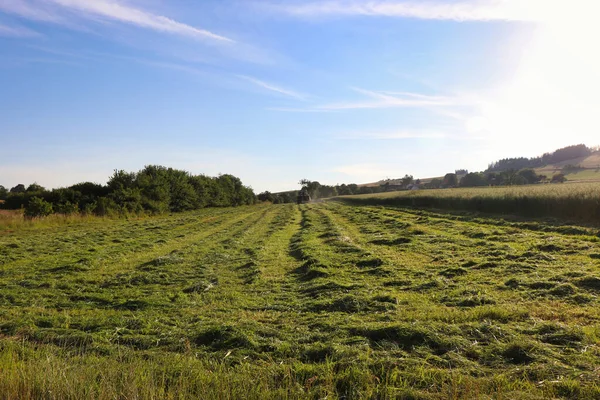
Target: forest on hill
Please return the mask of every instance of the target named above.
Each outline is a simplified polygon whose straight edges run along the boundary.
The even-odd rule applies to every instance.
[[[543,167],[547,165],[560,163],[573,160],[579,158],[586,157],[600,150],[598,147],[590,148],[583,144],[579,144],[562,148],[550,153],[546,153],[539,157],[527,158],[523,157],[515,158],[508,158],[497,161],[490,164],[485,172],[501,172],[509,170],[519,170],[527,168],[533,169]]]

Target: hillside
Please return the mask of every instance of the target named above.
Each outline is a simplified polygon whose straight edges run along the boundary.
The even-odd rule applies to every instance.
[[[553,164],[545,166],[540,168],[536,168],[536,173],[544,175],[551,176],[557,173],[561,173],[565,167],[571,165],[580,167],[580,169],[564,175],[570,181],[600,181],[600,152],[596,152],[586,157],[581,157]]]
[[[549,178],[556,174],[563,173],[569,181],[600,181],[600,151],[596,148],[588,148],[583,145],[577,145],[559,149],[552,153],[547,153],[542,156],[529,159],[525,158],[511,158],[492,163],[485,172],[499,172],[511,169],[519,170],[523,168],[531,168],[535,170],[538,175],[545,175]],[[357,185],[361,187],[377,187],[389,182],[390,185],[401,185],[401,178],[396,178]],[[552,159],[556,156],[563,156],[574,149],[580,151],[582,147],[592,154],[586,154],[582,156],[569,158],[560,158],[561,161],[553,162]],[[442,179],[444,175],[436,177],[420,178],[421,183],[426,184],[435,179]]]

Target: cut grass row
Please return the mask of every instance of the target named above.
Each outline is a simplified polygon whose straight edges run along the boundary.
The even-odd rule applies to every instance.
[[[461,399],[480,398],[600,398],[597,367],[600,356],[598,241],[593,228],[577,227],[562,230],[542,222],[511,222],[406,209],[348,205],[333,203],[246,207],[132,221],[118,221],[92,226],[46,227],[37,231],[17,231],[0,237],[0,294],[0,398],[46,399],[109,398],[383,398]],[[85,253],[86,263],[77,263]]]

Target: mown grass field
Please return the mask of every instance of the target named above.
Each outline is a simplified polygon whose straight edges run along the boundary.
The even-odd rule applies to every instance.
[[[501,399],[600,398],[600,241],[598,228],[444,213],[400,208],[329,202],[305,205],[262,205],[129,220],[94,220],[0,231],[0,399],[159,399],[204,398],[208,399],[309,398]]]

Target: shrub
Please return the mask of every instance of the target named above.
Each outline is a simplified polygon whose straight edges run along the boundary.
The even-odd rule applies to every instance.
[[[560,173],[559,174],[555,174],[552,178],[551,182],[554,183],[563,183],[567,180],[564,174]]]
[[[44,217],[49,215],[53,213],[53,209],[52,204],[38,197],[31,198],[27,207],[26,207],[24,215],[29,218]]]

